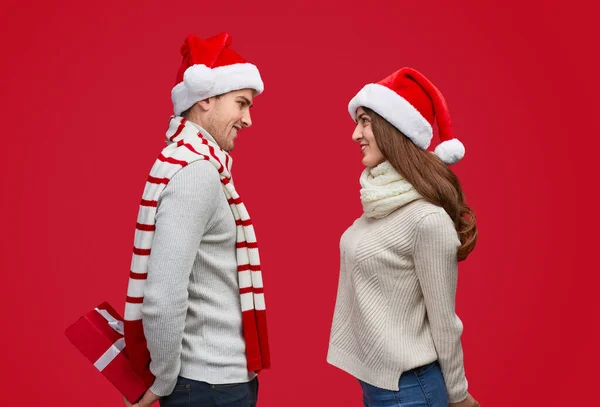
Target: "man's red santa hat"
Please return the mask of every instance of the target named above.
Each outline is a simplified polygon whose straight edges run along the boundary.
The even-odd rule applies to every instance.
[[[255,96],[263,92],[264,85],[258,70],[256,66],[248,62],[230,48],[232,41],[231,36],[226,32],[204,40],[191,35],[187,37],[181,48],[183,60],[176,79],[176,84],[171,92],[174,112],[177,116],[191,107],[197,102],[215,96],[242,89],[251,89],[255,90]]]

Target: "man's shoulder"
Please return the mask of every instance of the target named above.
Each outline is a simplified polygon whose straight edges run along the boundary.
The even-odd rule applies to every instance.
[[[217,169],[210,161],[200,158],[197,159],[190,162],[175,172],[171,177],[171,181],[176,178],[181,179],[181,178],[194,179],[201,181],[213,181],[220,184],[220,177]]]
[[[218,194],[222,190],[219,172],[211,162],[203,159],[199,159],[191,162],[184,166],[171,176],[165,191],[171,191],[178,190],[184,192],[185,195],[193,195],[200,192],[203,197],[210,197],[213,193]]]

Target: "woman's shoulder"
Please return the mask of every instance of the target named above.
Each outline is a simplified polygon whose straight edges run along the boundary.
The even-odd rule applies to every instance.
[[[396,211],[395,218],[401,222],[405,222],[410,219],[417,224],[430,215],[438,215],[436,217],[446,218],[451,224],[452,222],[450,217],[443,208],[428,201],[422,198],[414,201],[408,204]]]
[[[454,223],[444,208],[424,200],[415,201],[414,213],[411,217],[417,236],[426,239],[433,237],[448,236],[447,240],[452,246],[458,241],[458,237],[456,231]]]
[[[451,218],[443,208],[423,199],[418,199],[404,206],[391,215],[389,220],[392,228],[397,228],[403,230],[408,233],[412,234],[412,231],[417,231],[417,234],[424,233],[439,233],[439,231],[455,231],[454,223]]]

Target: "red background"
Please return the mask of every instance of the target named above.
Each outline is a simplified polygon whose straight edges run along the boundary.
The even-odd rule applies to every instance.
[[[261,376],[260,407],[361,406],[359,387],[353,378],[325,362],[337,283],[339,236],[361,212],[359,197],[360,151],[351,140],[353,126],[346,109],[348,101],[366,82],[377,81],[402,66],[416,67],[445,93],[453,118],[454,132],[467,146],[466,158],[454,168],[478,217],[479,246],[461,266],[457,308],[465,326],[463,341],[470,391],[485,407],[597,405],[597,319],[598,251],[597,179],[597,64],[590,59],[597,45],[597,24],[591,7],[578,0],[553,5],[542,1],[479,2],[306,1],[299,3],[270,0],[266,2],[166,2],[158,1],[12,2],[2,6],[0,86],[2,98],[2,222],[0,267],[6,282],[0,299],[2,388],[2,406],[121,406],[120,395],[64,337],[64,328],[105,299],[122,312],[138,205],[146,175],[162,145],[170,111],[170,92],[180,60],[178,49],[188,32],[205,37],[227,30],[233,35],[233,48],[260,67],[267,88],[252,110],[254,126],[241,134],[234,156],[235,181],[255,221],[262,254],[274,367]]]

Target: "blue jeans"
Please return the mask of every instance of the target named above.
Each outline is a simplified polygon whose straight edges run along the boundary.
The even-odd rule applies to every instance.
[[[171,395],[160,398],[160,407],[255,407],[257,403],[258,393],[258,377],[247,383],[224,384],[218,385],[193,380],[181,377],[178,377],[177,384]]]
[[[438,361],[427,365],[413,369],[402,374],[399,380],[399,391],[393,391],[384,389],[371,385],[359,380],[361,386],[363,391],[363,402],[365,407],[448,407],[448,401],[447,390]]]

